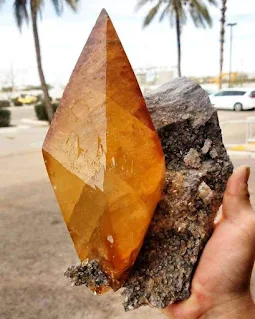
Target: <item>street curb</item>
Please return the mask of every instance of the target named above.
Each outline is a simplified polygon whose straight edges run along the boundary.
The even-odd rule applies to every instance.
[[[249,143],[247,144],[234,144],[226,145],[226,149],[231,151],[244,152],[249,152],[253,153],[254,152],[255,154],[255,148],[254,144]]]
[[[230,157],[232,156],[235,157],[246,158],[250,158],[255,159],[255,152],[244,151],[240,151],[232,150],[227,149],[227,152]]]

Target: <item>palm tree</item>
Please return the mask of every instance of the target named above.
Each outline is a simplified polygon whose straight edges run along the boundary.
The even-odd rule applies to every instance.
[[[222,0],[222,4],[221,13],[222,11],[221,18],[221,24],[220,41],[220,64],[219,81],[219,89],[223,88],[222,87],[222,74],[224,55],[224,45],[225,27],[225,16],[227,8],[226,6],[227,0]]]
[[[42,66],[42,62],[40,44],[38,31],[37,20],[38,16],[41,12],[44,0],[14,0],[14,11],[16,19],[17,24],[20,30],[21,30],[24,21],[29,22],[29,10],[32,21],[32,25],[36,54],[38,71],[45,102],[46,111],[48,116],[49,122],[50,122],[53,116],[53,110],[43,70]],[[53,4],[57,15],[60,16],[63,12],[63,0],[52,0],[52,4]],[[73,10],[76,10],[78,0],[64,0]]]
[[[161,10],[159,19],[160,23],[165,17],[168,17],[172,26],[175,26],[176,30],[177,41],[178,59],[178,76],[181,76],[181,31],[187,20],[187,15],[190,15],[195,26],[200,27],[206,28],[206,26],[212,27],[212,20],[209,13],[207,6],[203,2],[203,0],[138,0],[137,8],[140,8],[148,3],[152,2],[157,3],[150,10],[146,17],[145,17],[143,26],[145,27],[149,25],[156,15]],[[208,3],[212,5],[216,5],[216,0],[207,0]]]

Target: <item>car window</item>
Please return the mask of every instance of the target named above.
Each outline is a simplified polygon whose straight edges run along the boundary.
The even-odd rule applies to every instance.
[[[223,96],[223,93],[225,92],[219,92],[214,95],[215,96]]]
[[[243,91],[225,91],[221,92],[224,93],[221,95],[226,96],[241,96],[245,94],[247,92]]]
[[[255,91],[253,91],[250,93],[250,97],[255,98]]]
[[[223,91],[223,96],[230,96],[234,95],[232,91]]]
[[[233,91],[234,94],[233,95],[237,96],[241,96],[245,94],[247,92],[245,91]]]

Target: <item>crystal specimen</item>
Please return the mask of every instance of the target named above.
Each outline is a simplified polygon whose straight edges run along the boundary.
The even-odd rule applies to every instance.
[[[81,261],[90,260],[97,263],[111,281],[112,286],[118,285],[126,275],[127,271],[133,264],[141,247],[144,237],[162,193],[165,175],[165,167],[164,156],[158,136],[153,125],[143,97],[130,64],[108,14],[103,9],[79,58],[52,122],[43,145],[43,154],[47,170],[64,218],[79,257]],[[91,284],[91,289],[101,292],[102,288]]]
[[[178,78],[149,93],[145,98],[151,114],[153,122],[158,132],[165,155],[167,169],[165,186],[162,198],[158,205],[135,264],[125,284],[124,297],[124,304],[125,310],[131,310],[146,304],[163,309],[170,303],[187,298],[190,293],[190,283],[200,255],[213,230],[213,221],[221,202],[228,178],[231,174],[233,167],[223,144],[216,109],[212,107],[207,94],[200,86],[185,78]]]

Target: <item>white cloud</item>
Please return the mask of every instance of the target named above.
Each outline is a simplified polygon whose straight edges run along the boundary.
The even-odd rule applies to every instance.
[[[53,8],[48,1],[43,12],[43,21],[39,24],[39,28],[44,66],[47,82],[55,84],[65,84],[68,79],[94,23],[103,6],[107,9],[114,23],[131,62],[134,67],[153,65],[158,66],[175,66],[177,58],[175,30],[170,28],[168,20],[160,24],[156,21],[147,28],[142,30],[142,20],[148,8],[135,12],[136,0],[123,1],[109,0],[83,0],[80,4],[79,12],[75,14],[66,8],[62,18],[56,18]],[[9,4],[1,7],[0,34],[0,41],[2,49],[0,53],[0,71],[2,75],[7,72],[12,61],[17,75],[15,80],[21,84],[38,83],[38,79],[32,33],[31,28],[24,27],[21,35],[15,25],[11,6]],[[183,73],[187,75],[217,75],[219,66],[219,50],[220,10],[213,8],[212,13],[214,21],[214,28],[205,30],[197,29],[190,23],[185,26],[182,36],[182,65]],[[255,13],[255,2],[248,0],[228,0],[227,21],[238,22],[238,25],[234,28],[233,65],[234,70],[250,72],[255,71],[255,65],[253,52],[255,45],[255,22],[253,18]],[[226,37],[224,70],[228,71],[229,57],[229,32],[227,28]]]

